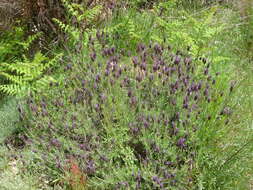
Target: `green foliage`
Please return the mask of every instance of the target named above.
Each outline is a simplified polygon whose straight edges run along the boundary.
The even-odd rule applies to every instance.
[[[20,57],[24,53],[24,49],[21,43],[22,40],[24,45],[25,43],[25,47],[30,44],[29,41],[25,42],[24,35],[24,31],[21,27],[17,27],[13,29],[15,30],[11,32],[2,32],[0,35],[1,39],[0,40],[0,62],[12,61],[14,58],[15,57]]]
[[[0,144],[3,144],[5,138],[11,136],[12,134],[16,129],[16,123],[18,120],[18,113],[16,109],[17,104],[17,100],[13,98],[4,98],[0,100],[0,121],[1,119],[0,128]]]
[[[253,5],[252,1],[251,1],[240,2],[243,3],[244,3],[244,10],[240,10],[243,12],[241,16],[242,16],[241,21],[242,24],[240,28],[242,33],[246,51],[246,56],[247,56],[251,59],[253,59],[253,31]]]
[[[34,91],[46,87],[49,83],[54,81],[53,78],[45,74],[46,71],[54,67],[61,56],[61,54],[56,55],[54,59],[51,60],[40,52],[37,52],[32,60],[26,57],[28,51],[32,44],[41,34],[39,33],[30,36],[25,40],[23,40],[24,34],[22,28],[18,28],[12,33],[8,33],[5,35],[6,39],[1,39],[0,46],[1,51],[0,72],[0,92],[4,94],[13,95],[23,95],[28,91]],[[16,38],[12,39],[13,35]]]
[[[214,49],[208,45],[224,30],[224,23],[218,26],[214,24],[215,22],[215,16],[214,16],[217,11],[217,7],[213,7],[200,14],[196,17],[197,16],[192,15],[185,11],[180,11],[176,20],[175,18],[168,19],[171,10],[175,7],[170,4],[166,3],[161,3],[156,7],[156,11],[158,15],[161,8],[164,8],[162,17],[156,17],[156,24],[160,27],[162,31],[164,31],[165,36],[157,36],[159,35],[154,36],[155,41],[156,40],[162,41],[161,37],[167,39],[170,43],[178,48],[183,48],[190,47],[191,53],[195,56],[207,55]]]
[[[81,4],[74,3],[70,1],[66,0],[62,0],[63,3],[67,11],[66,13],[68,16],[67,23],[64,23],[58,19],[54,18],[53,21],[57,23],[60,29],[66,34],[67,34],[69,39],[68,42],[71,47],[70,48],[74,47],[78,43],[84,45],[86,45],[88,40],[88,34],[91,33],[92,27],[90,26],[94,25],[94,22],[101,12],[103,7],[100,5],[98,5],[94,7],[89,9],[85,9],[83,5]]]
[[[53,67],[61,56],[61,54],[57,55],[54,59],[50,60],[41,53],[39,52],[34,55],[33,60],[29,60],[24,56],[23,60],[14,62],[10,64],[8,63],[0,63],[1,68],[0,71],[0,75],[2,79],[6,84],[0,85],[0,91],[6,94],[13,95],[19,94],[20,95],[28,91],[35,91],[46,87],[51,82],[56,82],[53,78],[45,74],[46,70]]]

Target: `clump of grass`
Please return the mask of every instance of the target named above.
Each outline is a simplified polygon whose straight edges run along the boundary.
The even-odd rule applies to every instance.
[[[0,178],[1,176],[0,183],[0,188],[4,190],[18,190],[22,189],[27,190],[36,190],[39,188],[34,183],[34,179],[30,176],[31,177],[26,176],[25,178],[21,177],[20,174],[16,174],[13,170],[9,169],[2,172],[1,171]]]
[[[3,143],[6,137],[10,136],[17,128],[16,122],[18,121],[18,117],[19,117],[17,109],[16,111],[17,100],[14,98],[2,98],[0,102],[0,118],[1,122],[0,123],[0,143]]]

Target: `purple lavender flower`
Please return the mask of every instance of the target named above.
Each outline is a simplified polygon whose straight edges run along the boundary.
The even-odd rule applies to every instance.
[[[98,84],[100,82],[101,78],[99,74],[97,74],[95,78],[95,80]]]
[[[96,52],[92,52],[90,55],[91,60],[94,62],[96,58],[97,57]]]
[[[140,67],[142,70],[146,70],[146,63],[144,62],[142,62],[140,66]]]
[[[137,45],[137,52],[139,53],[145,50],[145,45],[141,43]]]
[[[205,68],[204,73],[204,75],[208,75],[209,69],[207,68]]]
[[[132,105],[136,105],[137,103],[137,98],[134,96],[132,96],[130,100],[130,104]]]
[[[205,88],[204,93],[204,94],[207,98],[209,95],[209,89],[207,88]]]
[[[62,145],[61,144],[58,140],[59,139],[52,139],[51,142],[52,145],[58,148]]]
[[[89,175],[91,175],[95,173],[96,171],[96,169],[94,161],[91,160],[87,162],[86,167],[86,173]]]
[[[186,146],[185,141],[186,143],[186,139],[183,137],[179,138],[179,140],[177,142],[177,146],[180,148],[185,148]]]
[[[185,65],[187,65],[191,64],[192,60],[190,57],[186,57],[185,59],[184,57],[184,61]]]
[[[180,56],[177,55],[174,60],[174,64],[178,65],[179,64],[181,60]]]
[[[154,46],[154,50],[156,54],[162,54],[162,48],[159,44],[155,44]]]
[[[132,61],[134,65],[135,68],[138,64],[138,57],[134,56],[132,59]]]
[[[72,68],[72,64],[69,63],[69,65],[68,63],[65,69],[66,70],[71,70]]]

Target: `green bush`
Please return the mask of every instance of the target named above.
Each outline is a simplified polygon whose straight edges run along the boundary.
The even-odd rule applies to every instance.
[[[222,92],[229,87],[223,75],[216,76],[215,66],[205,57],[197,58],[212,51],[212,47],[203,45],[212,41],[219,31],[214,27],[209,27],[214,11],[206,12],[210,16],[203,22],[199,23],[191,17],[182,21],[175,21],[170,28],[164,16],[155,20],[157,11],[149,15],[145,13],[141,14],[131,10],[119,14],[110,21],[108,25],[98,30],[86,30],[82,31],[77,28],[69,30],[70,26],[57,21],[70,35],[70,41],[74,48],[77,44],[83,48],[68,54],[71,62],[67,62],[62,71],[65,75],[65,82],[59,83],[57,87],[38,96],[32,97],[28,100],[28,112],[21,117],[29,119],[29,125],[25,122],[28,135],[33,141],[31,146],[34,151],[34,156],[28,155],[26,166],[33,170],[38,169],[50,177],[52,186],[56,183],[63,183],[62,176],[66,171],[68,161],[72,159],[76,161],[88,180],[88,187],[99,189],[111,189],[115,187],[144,189],[164,187],[181,188],[192,188],[203,185],[207,179],[200,180],[198,172],[204,172],[206,161],[211,156],[209,150],[204,151],[204,147],[213,147],[217,139],[225,134],[225,130],[219,130],[224,124],[229,115],[226,111],[219,117],[220,112],[229,107],[229,90]],[[193,23],[199,29],[186,30],[177,33],[186,25],[188,29]],[[165,37],[165,41],[157,34],[161,33]],[[41,162],[41,167],[37,167],[37,162]],[[189,45],[194,48],[185,50]],[[48,154],[42,155],[47,150]],[[139,20],[145,21],[140,24]]]

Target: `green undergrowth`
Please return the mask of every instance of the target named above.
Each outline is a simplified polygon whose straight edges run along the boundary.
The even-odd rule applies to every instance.
[[[0,104],[0,121],[1,119],[0,128],[0,141],[1,145],[3,143],[5,138],[9,136],[16,130],[16,126],[18,119],[18,113],[16,109],[17,101],[15,98],[2,98]]]

